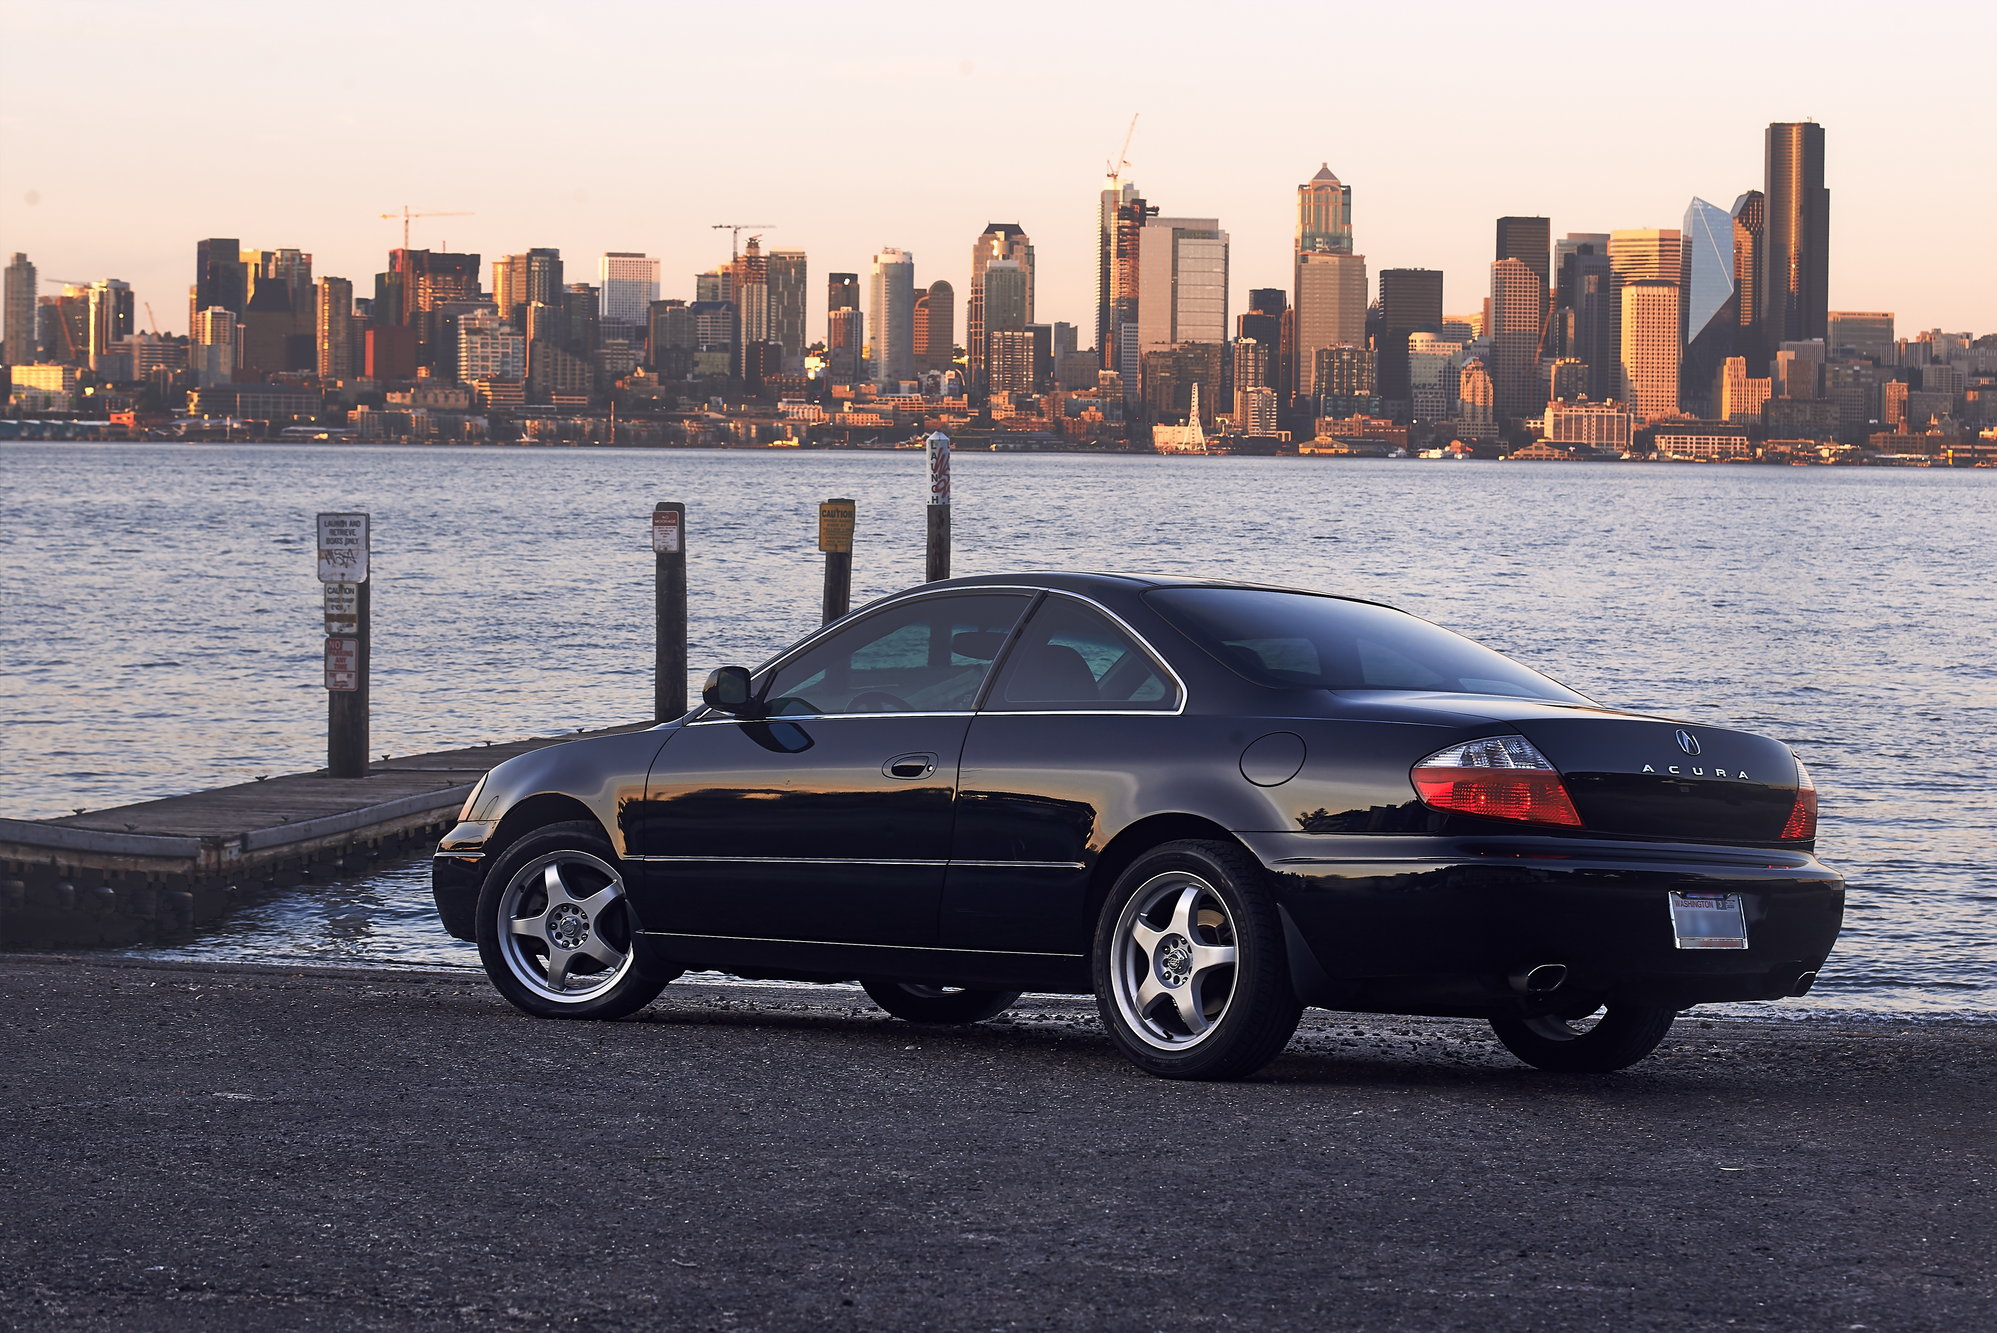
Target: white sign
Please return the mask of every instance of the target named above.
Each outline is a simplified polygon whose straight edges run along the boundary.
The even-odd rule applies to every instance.
[[[324,583],[324,612],[325,634],[334,636],[355,635],[359,633],[359,584],[351,582]]]
[[[356,583],[368,581],[369,573],[369,515],[364,513],[322,513],[317,516],[318,552],[318,579],[323,583]]]
[[[329,637],[325,639],[324,660],[325,688],[330,691],[356,692],[359,687],[359,664],[360,642],[357,637]]]
[[[682,514],[676,510],[660,509],[653,512],[651,530],[652,549],[658,554],[676,554],[682,552]]]
[[[929,503],[947,505],[951,502],[950,466],[951,441],[947,435],[939,431],[927,436],[926,447],[929,467],[931,492]]]

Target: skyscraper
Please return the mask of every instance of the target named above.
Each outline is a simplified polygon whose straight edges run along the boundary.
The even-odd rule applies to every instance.
[[[240,315],[248,302],[248,282],[239,238],[211,238],[197,242],[196,276],[190,295],[190,329],[195,313],[218,307]]]
[[[88,363],[93,369],[104,370],[119,341],[132,332],[134,327],[134,296],[129,284],[119,279],[104,279],[90,284],[88,299]]]
[[[1315,383],[1319,350],[1334,346],[1365,347],[1368,288],[1364,256],[1354,254],[1351,191],[1330,172],[1327,164],[1309,181],[1297,187],[1297,216],[1294,245],[1294,392],[1301,397],[1314,398],[1320,391]]]
[[[526,308],[535,304],[555,306],[560,304],[560,295],[564,287],[562,259],[557,248],[538,247],[521,254],[503,256],[493,262],[493,296],[500,315],[517,329],[526,332]]]
[[[337,277],[327,277],[318,282],[315,306],[316,371],[319,378],[328,383],[354,378],[353,294],[351,281]]]
[[[1734,279],[1736,314],[1738,322],[1737,351],[1759,366],[1767,359],[1765,331],[1762,327],[1763,275],[1766,259],[1766,197],[1760,190],[1749,190],[1737,198],[1730,212],[1734,236]]]
[[[808,279],[806,251],[787,248],[770,251],[767,263],[767,279],[769,290],[769,338],[782,348],[783,369],[789,373],[801,373],[807,340],[805,329]]]
[[[1620,393],[1621,373],[1616,354],[1616,329],[1612,274],[1608,255],[1611,238],[1609,234],[1572,233],[1558,243],[1559,264],[1556,287],[1556,314],[1552,336],[1557,335],[1559,350],[1587,367],[1588,394],[1599,400],[1613,399]]]
[[[1229,256],[1229,237],[1214,218],[1150,218],[1146,220],[1139,239],[1138,346],[1145,352],[1187,343],[1222,344],[1228,341],[1227,312]],[[1218,398],[1210,405],[1219,411]]]
[[[827,274],[827,313],[840,310],[859,310],[859,280],[857,274],[836,272]]]
[[[1325,163],[1312,179],[1298,187],[1297,216],[1294,248],[1297,254],[1314,253],[1349,254],[1353,253],[1353,235],[1351,189],[1339,181]]]
[[[954,287],[946,280],[937,280],[916,298],[914,317],[914,353],[916,369],[920,372],[949,371],[954,363]]]
[[[24,253],[14,253],[4,275],[4,314],[0,316],[0,364],[30,364],[38,359],[35,348],[35,313],[38,290],[37,270]]]
[[[1549,285],[1551,278],[1549,260],[1550,238],[1550,221],[1544,217],[1523,217],[1510,216],[1497,218],[1494,260],[1518,259],[1537,274],[1543,287]]]
[[[1609,253],[1611,273],[1611,292],[1617,340],[1616,361],[1621,370],[1616,397],[1624,397],[1628,391],[1630,359],[1621,343],[1622,334],[1628,323],[1623,314],[1623,291],[1634,282],[1662,282],[1678,288],[1683,280],[1683,235],[1678,229],[1621,229],[1611,233]],[[1659,299],[1653,292],[1649,303],[1654,311]]]
[[[660,296],[659,261],[641,253],[627,252],[608,252],[599,260],[599,318],[603,323],[621,325],[628,329],[641,329],[646,325],[650,304]]]
[[[1377,346],[1376,384],[1379,396],[1391,411],[1405,412],[1411,402],[1408,354],[1408,336],[1416,331],[1441,332],[1443,309],[1443,272],[1424,269],[1382,269],[1378,282],[1381,330]]]
[[[220,306],[197,311],[190,330],[193,343],[189,368],[197,385],[203,386],[233,381],[239,363],[238,315]]]
[[[1823,127],[1808,121],[1799,123],[1774,123],[1767,128],[1765,163],[1766,222],[1761,311],[1764,345],[1771,349],[1784,342],[1820,338],[1827,336],[1828,292],[1829,192],[1824,186],[1825,144]]]
[[[984,341],[989,344],[992,334],[1028,329],[1030,324],[1027,314],[1031,279],[1030,272],[1021,261],[1010,259],[995,259],[988,262],[980,275],[981,295],[978,303],[982,320]]]
[[[973,384],[985,384],[986,336],[988,329],[985,314],[984,276],[987,265],[995,261],[1010,261],[1018,266],[1024,278],[1024,311],[1020,323],[1009,327],[1025,327],[1034,323],[1034,249],[1029,238],[1017,223],[995,222],[989,223],[974,243],[971,257],[972,281],[967,309],[967,355]]]
[[[724,269],[729,276],[726,289],[738,310],[740,325],[740,337],[745,347],[771,341],[771,315],[768,282],[768,260],[761,249],[760,236],[751,236],[747,244]]]
[[[1501,416],[1518,418],[1538,413],[1545,405],[1538,372],[1538,363],[1546,288],[1543,277],[1523,259],[1508,256],[1491,265],[1490,327],[1487,331],[1492,347],[1489,369],[1495,397],[1495,408]]]
[[[1158,207],[1147,204],[1133,183],[1119,183],[1099,194],[1099,271],[1097,321],[1097,343],[1104,369],[1122,373],[1126,395],[1134,395],[1138,383],[1139,347],[1136,331],[1139,315],[1139,254],[1141,233],[1146,219],[1157,215]]]
[[[873,377],[878,382],[893,383],[910,380],[915,376],[913,338],[914,275],[912,254],[896,247],[886,247],[874,257],[870,277],[869,311],[867,321]]]
[[[1677,281],[1640,278],[1623,283],[1620,296],[1620,354],[1623,371],[1623,398],[1639,426],[1678,414],[1680,381],[1680,287]]]
[[[1700,404],[1708,398],[1722,362],[1741,352],[1740,323],[1735,275],[1738,270],[1735,221],[1728,211],[1699,198],[1693,198],[1684,216],[1681,274],[1684,352],[1681,361],[1681,403]]]

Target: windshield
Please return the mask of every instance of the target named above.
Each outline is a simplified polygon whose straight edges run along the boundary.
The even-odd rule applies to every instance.
[[[1512,696],[1566,703],[1590,704],[1585,697],[1492,650],[1417,617],[1382,606],[1305,593],[1235,588],[1177,588],[1147,591],[1145,601],[1211,655],[1251,681],[1270,686],[1446,692]]]

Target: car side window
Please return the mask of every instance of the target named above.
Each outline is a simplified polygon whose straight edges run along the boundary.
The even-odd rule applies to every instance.
[[[1007,656],[984,706],[986,711],[1079,711],[1174,710],[1180,703],[1178,689],[1164,669],[1131,636],[1099,611],[1073,598],[1051,593],[1034,613]]]
[[[952,712],[970,710],[997,654],[1030,600],[1027,594],[995,593],[924,597],[897,604],[842,629],[785,663],[759,681],[770,716],[814,716],[859,713]]]

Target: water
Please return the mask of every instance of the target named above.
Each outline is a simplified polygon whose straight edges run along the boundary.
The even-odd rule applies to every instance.
[[[1808,761],[1825,795],[1820,852],[1852,881],[1847,931],[1808,1008],[1997,1016],[1996,877],[1989,846],[1997,752],[1997,592],[1987,574],[1997,472],[964,454],[956,460],[956,569],[1121,568],[1245,577],[1378,597],[1469,633],[1608,703],[1777,735]],[[649,712],[652,616],[648,513],[656,499],[689,503],[693,667],[756,661],[817,623],[815,505],[831,495],[859,501],[855,603],[919,580],[925,485],[920,454],[23,444],[0,446],[0,578],[6,705],[0,728],[0,814],[32,818],[318,766],[325,732],[312,514],[345,508],[373,512],[376,627],[374,749],[398,753],[630,721]],[[247,912],[199,948],[235,956],[468,962],[426,917],[420,867],[345,885],[314,886]]]

